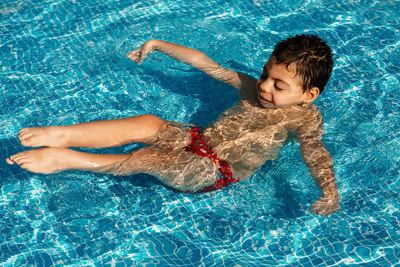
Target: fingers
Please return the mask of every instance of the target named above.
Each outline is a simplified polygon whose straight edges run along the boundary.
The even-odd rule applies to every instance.
[[[320,207],[318,208],[310,209],[310,213],[311,212],[315,214],[324,216],[333,214],[335,211],[336,210],[325,208],[327,207]]]
[[[137,49],[139,50],[134,50],[129,53],[128,53],[127,57],[133,61],[139,64],[144,60],[147,54],[148,53],[144,51],[141,49]]]
[[[127,56],[130,59],[135,62],[139,64],[145,59],[148,53],[153,53],[154,51],[153,47],[151,42],[147,42],[144,44],[139,48],[128,53]]]
[[[130,52],[129,52],[127,56],[130,58],[135,59],[144,59],[145,55],[146,57],[147,51],[148,49],[146,44],[143,45],[137,49]]]
[[[315,214],[324,216],[328,215],[332,215],[335,211],[339,210],[339,208],[333,207],[313,207],[315,208],[310,208],[310,212],[314,213]]]
[[[311,205],[310,210],[312,213],[324,216],[333,214],[336,211],[340,209],[340,206],[337,200],[337,202],[335,201],[319,200],[317,201]]]
[[[127,55],[128,58],[135,62],[140,63],[140,62],[144,60],[143,59],[141,55],[142,54],[141,51],[137,50],[132,50],[134,51],[129,52]]]

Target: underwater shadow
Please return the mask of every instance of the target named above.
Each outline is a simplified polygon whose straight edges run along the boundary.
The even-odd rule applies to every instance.
[[[262,167],[268,169],[268,173],[272,178],[274,182],[275,190],[275,198],[280,207],[281,208],[277,208],[275,213],[270,216],[278,218],[296,218],[304,215],[304,210],[302,209],[298,199],[296,197],[296,192],[292,189],[287,177],[286,174],[288,171],[281,167],[281,165],[277,161],[269,161]]]
[[[134,62],[127,63],[125,59],[122,60],[126,62],[120,62],[125,67],[127,71],[133,75],[137,75],[138,68],[144,74],[142,78],[144,82],[155,84],[159,87],[164,89],[172,93],[192,98],[202,104],[196,108],[196,112],[191,115],[190,123],[202,126],[206,126],[215,121],[219,116],[223,112],[237,103],[239,99],[239,95],[236,89],[230,86],[216,80],[196,69],[183,65],[182,67],[178,66],[171,66],[166,72],[158,67],[152,67],[150,63],[139,66],[135,66]],[[227,61],[226,67],[238,70],[246,73],[250,73],[255,71],[233,61]],[[157,79],[152,78],[157,76]]]

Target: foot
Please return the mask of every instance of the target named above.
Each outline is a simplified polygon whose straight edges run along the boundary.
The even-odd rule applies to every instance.
[[[21,129],[19,133],[19,140],[23,146],[36,147],[44,146],[49,147],[64,147],[63,144],[65,144],[65,135],[61,129],[58,125],[57,127],[45,127],[25,128]]]
[[[18,164],[22,168],[35,173],[41,173],[45,174],[56,173],[69,169],[73,168],[73,161],[70,156],[71,156],[67,149],[57,148],[45,148],[41,149],[36,149],[22,152],[14,155],[6,159],[7,164]]]

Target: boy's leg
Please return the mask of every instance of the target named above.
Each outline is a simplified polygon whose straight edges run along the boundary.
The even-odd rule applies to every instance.
[[[144,148],[139,150],[132,152],[130,157],[126,160],[120,163],[112,170],[109,172],[118,175],[127,175],[139,173],[146,173],[154,176],[163,183],[180,191],[191,191],[195,192],[213,184],[220,179],[218,169],[211,159],[180,149],[167,151],[154,148]]]
[[[44,146],[51,147],[81,147],[96,148],[118,146],[133,142],[151,142],[151,141],[165,121],[158,117],[153,115],[141,115],[122,119],[98,121],[67,126],[53,126],[47,127],[25,128],[20,130],[19,137],[22,145],[34,147]]]
[[[130,154],[90,154],[64,148],[43,148],[41,149],[34,149],[16,154],[6,159],[8,164],[18,164],[21,168],[26,169],[32,172],[45,174],[56,173],[71,169],[79,169],[106,173],[120,163],[129,158]]]
[[[152,148],[146,148],[135,151],[130,154],[110,155],[91,154],[76,151],[64,148],[45,148],[41,149],[36,149],[19,153],[7,159],[7,163],[12,164],[17,163],[23,168],[36,173],[55,173],[71,169],[80,169],[103,173],[108,173],[118,175],[127,175],[139,173],[147,173],[155,176],[162,182],[176,189],[184,191],[186,190],[197,191],[207,186],[214,184],[219,178],[218,171],[215,165],[211,160],[183,150],[173,150],[168,152],[159,150]]]

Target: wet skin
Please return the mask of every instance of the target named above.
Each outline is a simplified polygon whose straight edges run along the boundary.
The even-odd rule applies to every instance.
[[[232,166],[234,175],[246,179],[268,160],[276,158],[280,149],[290,136],[297,136],[303,158],[317,184],[322,189],[322,197],[309,208],[312,212],[324,215],[330,214],[339,209],[339,197],[335,181],[332,160],[321,140],[323,132],[321,114],[312,103],[319,94],[318,88],[303,90],[301,81],[293,66],[275,64],[272,57],[264,67],[261,77],[257,80],[245,74],[226,69],[217,64],[199,51],[165,42],[154,40],[148,42],[137,50],[129,53],[128,57],[137,62],[143,60],[148,52],[156,48],[161,52],[201,70],[216,79],[231,85],[239,90],[241,99],[237,105],[221,114],[217,121],[203,131],[209,145],[220,159],[224,159]],[[8,158],[7,163],[11,164],[15,163],[28,170],[41,173],[53,173],[71,169],[81,169],[119,175],[127,175],[137,173],[148,173],[157,177],[166,184],[180,190],[196,191],[215,182],[219,178],[215,165],[208,159],[181,149],[190,143],[190,136],[187,128],[181,125],[167,122],[153,115],[144,115],[125,119],[95,122],[77,125],[21,129],[20,140],[23,145],[34,147],[45,146],[50,147],[22,152]],[[150,146],[125,155],[112,155],[90,154],[67,149],[66,147],[104,147],[122,145],[131,142],[142,142]]]

